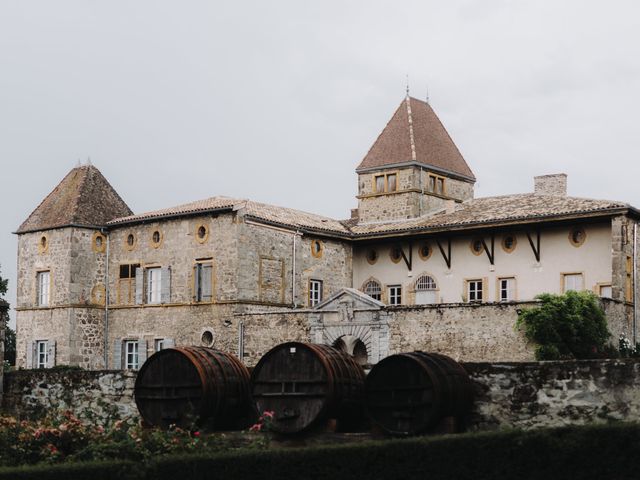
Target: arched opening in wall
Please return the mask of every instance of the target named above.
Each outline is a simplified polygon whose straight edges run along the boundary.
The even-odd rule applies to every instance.
[[[368,357],[368,352],[366,346],[363,341],[356,337],[351,335],[344,335],[336,340],[333,345],[333,347],[346,353],[352,356],[358,364],[366,368],[369,364]]]
[[[429,275],[421,275],[416,281],[415,287],[416,293],[416,304],[433,304],[437,302],[437,285],[434,278]]]

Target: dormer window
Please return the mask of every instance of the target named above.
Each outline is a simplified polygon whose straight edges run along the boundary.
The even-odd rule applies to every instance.
[[[388,174],[383,174],[374,176],[375,188],[375,193],[384,193],[393,192],[397,191],[397,173],[390,173]]]
[[[433,174],[429,174],[428,187],[429,192],[435,193],[439,195],[445,195],[445,177]]]

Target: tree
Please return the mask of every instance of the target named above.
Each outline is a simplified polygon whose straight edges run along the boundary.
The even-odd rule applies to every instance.
[[[525,336],[528,340],[537,344],[535,354],[537,360],[579,359],[600,357],[607,349],[607,343],[611,335],[608,330],[606,318],[597,296],[590,292],[585,291],[581,292],[570,291],[563,295],[543,294],[535,297],[541,301],[541,306],[523,310],[520,314],[517,323],[518,327],[523,328]]]
[[[8,279],[3,279],[0,275],[0,319],[3,323],[5,328],[5,361],[8,361],[10,365],[15,365],[16,353],[16,335],[14,330],[9,327],[9,313],[10,305],[4,298],[5,293],[6,294],[8,286]]]

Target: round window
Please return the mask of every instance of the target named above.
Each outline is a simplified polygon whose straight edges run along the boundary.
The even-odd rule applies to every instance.
[[[48,246],[48,240],[46,236],[42,236],[40,240],[39,247],[41,251],[46,251],[46,250]]]
[[[95,241],[96,247],[101,248],[103,244],[103,240],[102,236],[98,236]]]
[[[135,243],[135,237],[133,234],[129,234],[127,237],[127,245],[131,247],[133,247]]]
[[[476,255],[480,255],[482,253],[483,249],[483,243],[481,239],[473,239],[470,246],[472,252]]]
[[[514,251],[516,246],[517,242],[515,235],[509,234],[503,237],[502,243],[502,247],[505,252],[510,253]]]
[[[583,228],[577,228],[572,230],[571,231],[569,236],[570,242],[571,242],[573,246],[578,247],[582,245],[585,241],[586,239],[586,234]]]
[[[432,250],[429,244],[423,244],[419,249],[419,254],[422,260],[426,260],[431,256],[432,252]]]
[[[162,235],[160,231],[158,230],[154,230],[151,236],[152,245],[154,248],[158,248],[161,245],[162,241]]]
[[[367,252],[367,256],[366,257],[369,264],[375,264],[378,258],[378,254],[376,250],[372,249]]]
[[[203,346],[210,347],[213,345],[214,341],[214,336],[212,331],[210,330],[206,330],[202,333],[201,338],[201,343]]]
[[[317,240],[313,240],[311,243],[311,252],[314,257],[318,258],[322,257],[323,249],[323,244],[321,241]]]
[[[199,239],[203,239],[206,237],[207,231],[206,227],[202,226],[199,226],[197,233]]]
[[[402,256],[402,251],[400,247],[392,247],[390,251],[390,256],[391,260],[395,263],[397,263],[401,260]]]

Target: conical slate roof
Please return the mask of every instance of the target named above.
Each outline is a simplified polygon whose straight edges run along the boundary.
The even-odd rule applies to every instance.
[[[84,165],[73,168],[21,225],[16,233],[24,233],[68,226],[103,226],[109,221],[115,218],[132,215],[132,212],[126,204],[97,168],[91,165]]]
[[[412,162],[434,167],[439,170],[459,175],[473,181],[476,178],[446,130],[429,104],[423,101],[407,96],[400,105],[359,166],[356,171]]]

